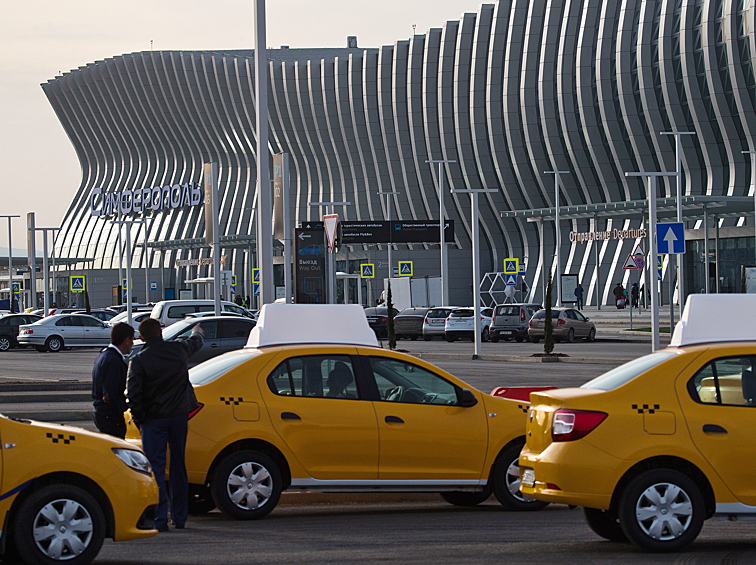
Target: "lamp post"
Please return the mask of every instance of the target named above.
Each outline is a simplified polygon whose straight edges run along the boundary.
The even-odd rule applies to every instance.
[[[378,194],[386,196],[387,217],[387,221],[389,224],[389,237],[390,241],[387,247],[388,251],[388,279],[392,278],[393,273],[392,252],[392,248],[393,246],[391,241],[392,237],[391,238],[392,232],[390,223],[391,221],[391,214],[390,201],[391,195],[400,194],[396,191],[379,191]]]
[[[555,239],[556,255],[556,265],[557,299],[556,306],[559,307],[562,305],[561,285],[560,277],[561,269],[561,254],[560,250],[561,244],[560,221],[560,211],[559,196],[560,198],[559,184],[560,174],[569,174],[569,171],[561,171],[556,170],[552,171],[544,171],[544,174],[555,174],[555,231],[556,235]]]
[[[625,177],[647,177],[649,181],[648,188],[649,216],[649,254],[646,266],[650,273],[651,263],[650,259],[654,258],[658,251],[657,243],[656,224],[657,209],[656,205],[657,193],[657,178],[661,176],[676,176],[677,173],[653,172],[625,172]],[[654,284],[651,294],[652,342],[652,351],[657,351],[660,347],[658,308],[658,285]],[[656,266],[655,258],[652,265]],[[650,280],[654,280],[649,274]]]
[[[127,262],[126,260],[126,301],[127,323],[133,326],[132,305],[131,274],[131,266],[133,255],[131,244],[131,225],[141,223],[141,220],[111,220],[112,225],[117,223],[120,237],[121,225],[127,225],[126,236]]]
[[[425,163],[438,163],[438,173],[439,183],[438,187],[440,211],[439,220],[440,233],[441,263],[441,287],[442,305],[447,306],[449,303],[448,278],[448,267],[446,243],[444,236],[444,221],[445,213],[443,183],[443,165],[449,163],[456,163],[456,160],[426,160]]]
[[[754,229],[755,243],[756,245],[756,163],[752,157],[751,169],[752,177],[752,186],[754,186],[754,200],[755,220]],[[756,155],[756,151],[751,150],[747,151],[743,151],[740,153],[745,154]],[[755,244],[754,252],[756,253],[756,246]]]
[[[13,280],[12,269],[12,235],[11,222],[12,218],[20,218],[20,215],[0,215],[0,218],[8,218],[8,265],[9,273],[8,277],[9,281],[9,308],[12,314],[15,311],[14,306]]]
[[[481,330],[480,325],[480,271],[479,248],[479,226],[478,193],[493,193],[498,192],[498,189],[452,189],[451,193],[467,193],[471,194],[472,206],[472,216],[471,220],[472,228],[472,272],[474,301],[474,352],[473,359],[478,359],[480,355]]]
[[[43,306],[45,315],[49,314],[50,301],[49,294],[49,273],[48,250],[48,245],[47,247],[48,239],[47,232],[51,231],[55,232],[60,230],[60,228],[41,228],[35,227],[34,232],[43,232]]]
[[[336,283],[335,270],[335,262],[333,257],[333,253],[329,249],[327,257],[327,271],[328,275],[327,294],[327,301],[330,305],[336,302],[335,281]],[[326,207],[326,213],[334,213],[335,206],[347,206],[352,204],[349,202],[308,202],[309,206]]]

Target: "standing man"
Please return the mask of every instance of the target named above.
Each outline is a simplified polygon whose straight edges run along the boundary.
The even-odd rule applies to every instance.
[[[582,310],[584,306],[583,300],[584,292],[582,285],[579,282],[574,290],[574,294],[576,298],[576,305],[578,310]]]
[[[637,283],[633,282],[631,286],[631,308],[639,308],[639,298],[640,292]]]
[[[188,515],[188,483],[185,464],[185,452],[188,416],[198,405],[188,374],[188,360],[202,346],[204,333],[199,324],[195,325],[189,340],[163,341],[159,320],[148,318],[139,324],[140,338],[145,341],[145,346],[129,363],[127,383],[127,397],[133,420],[140,430],[143,448],[153,468],[159,489],[159,501],[155,515],[155,526],[158,531],[168,531],[168,495],[165,482],[166,448],[170,448],[170,496],[171,516],[176,529],[183,529]]]
[[[92,374],[93,421],[100,432],[124,439],[126,432],[126,424],[123,415],[127,408],[125,394],[127,371],[127,358],[132,349],[134,341],[134,328],[128,324],[121,322],[112,327],[109,346],[101,351],[95,362]]]

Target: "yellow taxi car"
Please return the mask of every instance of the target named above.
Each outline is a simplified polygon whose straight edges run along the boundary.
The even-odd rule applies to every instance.
[[[158,500],[158,491],[149,462],[142,452],[123,440],[78,428],[10,418],[0,415],[0,515],[3,527],[0,537],[0,551],[5,558],[16,553],[27,563],[63,563],[77,565],[90,563],[97,555],[106,536],[119,541],[149,537],[158,533],[153,527],[154,508]]]
[[[696,539],[705,519],[716,516],[732,520],[756,516],[756,434],[756,338],[749,317],[739,314],[756,309],[756,297],[748,295],[691,295],[673,336],[671,346],[611,370],[579,388],[533,393],[527,418],[526,443],[520,457],[522,493],[540,500],[583,507],[587,523],[597,535],[613,541],[629,541],[648,551],[677,551]]]
[[[360,305],[264,305],[257,325],[252,331],[246,348],[216,357],[191,369],[190,377],[201,408],[190,417],[185,458],[192,496],[189,511],[196,513],[217,508],[235,519],[253,519],[265,516],[276,506],[283,491],[372,492],[439,492],[448,503],[467,506],[482,503],[493,493],[505,508],[525,510],[542,508],[546,504],[520,495],[517,459],[523,444],[527,401],[487,395],[425,361],[380,347]],[[135,428],[130,424],[129,437],[139,437]]]

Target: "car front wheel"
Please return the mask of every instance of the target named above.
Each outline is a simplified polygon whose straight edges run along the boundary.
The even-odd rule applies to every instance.
[[[564,339],[566,343],[572,343],[574,340],[574,329],[570,328],[567,333]]]
[[[4,352],[9,350],[11,347],[11,342],[9,337],[5,336],[0,336],[0,351]]]
[[[265,454],[249,450],[230,453],[222,460],[215,473],[211,486],[212,496],[217,507],[225,514],[234,519],[243,520],[258,519],[264,517],[274,509],[278,502],[282,491],[282,481],[280,472],[275,462]]]
[[[541,338],[540,337],[532,336],[530,338],[531,343],[538,344]]]
[[[43,564],[51,564],[64,563],[74,565],[82,565],[90,563],[98,554],[105,538],[105,518],[101,508],[92,495],[79,487],[63,484],[50,484],[32,493],[23,503],[18,511],[14,527],[14,537],[17,549],[21,557],[26,563]]]
[[[630,482],[621,497],[619,507],[619,519],[623,532],[632,543],[647,551],[658,552],[677,551],[692,543],[698,535],[703,525],[705,509],[704,500],[699,488],[690,478],[678,471],[666,469],[656,469],[644,472]]]
[[[520,482],[519,455],[524,445],[524,440],[520,440],[501,452],[496,461],[493,468],[492,484],[493,492],[500,504],[509,510],[530,511],[539,510],[546,507],[548,503],[527,497],[520,492]]]

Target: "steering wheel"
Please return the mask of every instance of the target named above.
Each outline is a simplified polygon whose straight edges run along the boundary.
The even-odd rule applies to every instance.
[[[404,386],[396,386],[386,391],[385,400],[391,402],[400,402],[405,393],[406,390]]]

